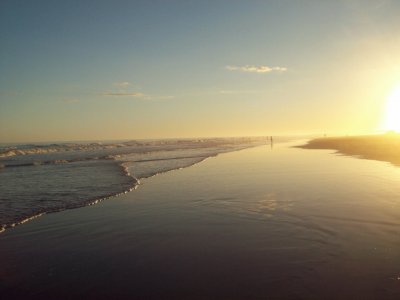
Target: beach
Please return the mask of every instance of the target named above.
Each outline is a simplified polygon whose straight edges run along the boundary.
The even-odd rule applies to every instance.
[[[282,143],[257,147],[211,157],[199,164],[144,179],[138,189],[91,206],[46,215],[6,231],[0,235],[0,292],[7,299],[42,299],[46,298],[69,299],[328,299],[397,299],[400,295],[400,242],[398,234],[400,227],[400,168],[380,162],[332,155],[330,150],[307,150],[292,147],[302,143]]]
[[[101,300],[400,300],[400,0],[276,1],[29,1],[0,0],[0,213],[0,300],[70,299]]]
[[[356,156],[362,158],[382,161],[386,161],[398,166],[400,165],[400,134],[396,133],[387,133],[387,134],[356,136],[334,137],[328,137],[313,139],[306,143],[307,144],[298,147],[309,149],[328,149],[337,150],[338,153],[346,155]]]
[[[161,173],[186,167],[199,163],[205,159],[219,154],[264,144],[266,139],[261,137],[241,137],[235,138],[172,139],[136,140],[113,142],[108,141],[93,143],[53,143],[9,145],[0,146],[0,233],[6,229],[28,221],[33,218],[45,214],[95,204],[105,199],[131,191],[139,185],[141,179],[150,177]]]

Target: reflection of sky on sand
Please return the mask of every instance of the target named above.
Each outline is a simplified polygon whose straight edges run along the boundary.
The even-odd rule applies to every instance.
[[[276,214],[282,211],[287,211],[291,209],[294,203],[288,199],[280,198],[277,194],[273,193],[267,193],[266,195],[259,198],[253,199],[249,199],[246,201],[237,198],[229,197],[201,199],[194,200],[196,204],[200,206],[205,206],[210,210],[214,209],[227,211],[232,214],[254,217],[259,218],[271,218]]]
[[[399,207],[398,196],[400,180],[400,169],[386,163],[333,155],[334,151],[328,150],[306,150],[289,147],[302,143],[276,144],[273,151],[269,151],[269,145],[248,150],[244,154],[236,153],[225,155],[223,160],[210,160],[197,167],[204,169],[204,184],[207,188],[196,196],[192,204],[203,208],[211,214],[217,213],[234,214],[241,216],[251,216],[255,218],[272,218],[276,216],[295,217],[328,227],[327,220],[337,220],[354,219],[354,213],[358,219],[373,220],[385,219],[386,223],[391,219],[392,209]],[[316,219],[322,215],[326,216],[325,222]]]
[[[99,205],[46,216],[1,234],[0,239],[8,247],[0,249],[0,257],[5,257],[4,273],[18,274],[19,282],[5,277],[5,285],[18,284],[28,289],[46,281],[47,296],[60,290],[60,278],[76,287],[71,293],[82,296],[85,292],[85,285],[93,285],[111,298],[122,293],[136,296],[140,299],[161,299],[168,294],[173,299],[192,299],[193,295],[208,299],[399,299],[398,281],[400,260],[399,228],[400,212],[400,169],[385,163],[334,155],[328,150],[309,150],[293,148],[277,143],[272,152],[268,145],[211,158],[193,167],[145,179],[137,190],[112,201],[106,201]],[[28,275],[38,269],[38,264],[43,272],[32,278]],[[49,278],[46,271],[49,267],[54,271],[55,277]]]
[[[279,199],[274,193],[270,193],[265,196],[265,199],[259,200],[254,208],[249,210],[256,213],[264,215],[268,217],[272,217],[273,216],[273,212],[283,210],[281,211],[286,211],[290,210],[294,203],[289,200]]]

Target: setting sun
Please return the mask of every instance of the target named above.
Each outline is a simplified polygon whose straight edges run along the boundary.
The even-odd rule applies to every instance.
[[[0,0],[0,299],[114,299],[198,299],[221,300],[293,299],[400,299],[400,0],[267,0],[257,1],[101,0],[53,0],[31,1]]]
[[[389,95],[387,99],[386,110],[386,114],[384,124],[384,129],[387,130],[393,130],[399,132],[400,132],[400,83],[395,86],[395,87]]]

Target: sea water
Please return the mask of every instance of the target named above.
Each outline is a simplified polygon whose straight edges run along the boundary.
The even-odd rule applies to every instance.
[[[329,150],[311,150],[294,148],[295,144],[276,144],[273,148],[269,145],[224,154],[188,168],[143,179],[140,187],[136,190],[100,204],[47,215],[0,234],[0,294],[9,299],[72,299],[76,298],[97,299],[363,299],[400,299],[400,169],[388,163],[338,155]],[[140,164],[155,163],[142,157]]]
[[[24,222],[41,214],[79,207],[95,203],[105,198],[127,192],[135,188],[140,183],[140,179],[164,172],[189,166],[219,153],[230,151],[265,143],[265,138],[216,138],[214,139],[180,139],[113,142],[43,144],[3,145],[0,149],[0,232],[6,228]]]

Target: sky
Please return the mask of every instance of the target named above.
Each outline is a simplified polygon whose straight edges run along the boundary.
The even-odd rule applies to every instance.
[[[345,0],[207,1],[118,1],[40,1],[1,0],[0,5],[0,142],[24,142],[78,140],[106,140],[187,137],[307,134],[352,134],[376,132],[380,130],[386,107],[386,101],[393,89],[400,84],[400,0]]]

